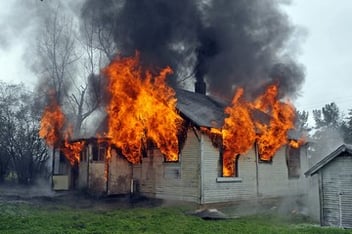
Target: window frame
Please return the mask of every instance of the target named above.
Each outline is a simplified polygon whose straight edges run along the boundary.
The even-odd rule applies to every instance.
[[[296,148],[289,145],[287,145],[286,148],[285,155],[287,168],[288,174],[288,178],[291,179],[299,179],[301,175],[301,149],[300,147]],[[293,149],[293,154],[290,154],[290,151],[291,153]],[[294,156],[296,158],[291,158]]]

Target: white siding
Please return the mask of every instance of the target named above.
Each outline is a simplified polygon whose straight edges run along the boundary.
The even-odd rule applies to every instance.
[[[301,176],[297,179],[289,179],[285,153],[285,147],[278,151],[271,163],[261,162],[256,163],[256,155],[254,147],[245,154],[240,156],[238,160],[238,176],[240,180],[222,183],[217,182],[216,178],[220,176],[221,168],[219,150],[213,147],[211,142],[207,136],[203,136],[203,141],[204,159],[201,164],[205,171],[203,179],[203,203],[228,202],[253,199],[258,197],[263,198],[304,195],[306,192],[306,188],[308,180],[303,176],[303,172],[307,169],[307,160],[304,148],[301,153]]]
[[[138,181],[139,185],[139,189],[141,193],[148,196],[152,196],[157,198],[188,201],[199,202],[200,197],[199,192],[199,182],[200,174],[199,159],[200,151],[199,142],[193,130],[189,129],[187,133],[187,139],[180,155],[179,162],[164,162],[164,159],[159,150],[154,150],[154,153],[149,153],[147,158],[143,158],[141,165],[133,165],[133,173],[134,179]]]
[[[305,194],[308,180],[304,177],[303,172],[307,169],[306,165],[307,160],[304,149],[301,150],[301,157],[300,161],[301,167],[301,174],[299,178],[289,178],[288,173],[288,169],[286,161],[286,146],[283,146],[275,155],[271,163],[259,162],[258,165],[258,173],[259,195],[263,197],[293,196]]]
[[[245,155],[242,155],[238,160],[238,173],[239,177],[242,181],[223,183],[217,182],[217,178],[221,176],[221,167],[219,151],[218,149],[214,148],[208,136],[202,135],[202,148],[204,151],[204,158],[202,162],[202,166],[204,171],[203,178],[203,203],[209,203],[224,202],[244,200],[252,199],[256,197],[256,176],[255,172],[256,168],[254,153],[253,149]]]
[[[333,226],[341,226],[345,227],[352,228],[352,169],[352,157],[350,156],[343,155],[336,158],[323,168],[321,170],[321,183],[321,188],[322,196],[321,194],[322,214],[322,225]]]

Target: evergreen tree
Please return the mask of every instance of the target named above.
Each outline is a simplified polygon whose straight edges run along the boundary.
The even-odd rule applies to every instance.
[[[311,149],[312,160],[315,162],[328,154],[344,142],[343,126],[343,122],[341,113],[337,105],[333,102],[326,105],[320,109],[313,110],[313,116],[315,123],[314,133],[312,136],[313,143]]]

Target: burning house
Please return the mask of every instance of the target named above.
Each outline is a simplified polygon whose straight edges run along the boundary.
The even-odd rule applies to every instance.
[[[220,102],[202,93],[178,89],[174,91],[166,85],[164,78],[171,70],[166,68],[153,78],[146,72],[146,77],[126,88],[128,84],[143,73],[138,65],[139,60],[138,56],[114,61],[104,72],[109,78],[109,87],[111,99],[107,107],[107,116],[105,120],[106,129],[100,127],[97,137],[87,139],[67,140],[54,152],[53,169],[53,189],[85,189],[94,194],[103,195],[138,193],[149,197],[188,201],[203,204],[207,203],[236,201],[257,198],[303,195],[305,191],[305,184],[302,172],[306,170],[307,156],[305,147],[296,139],[290,139],[289,132],[293,127],[294,113],[292,105],[277,100],[277,86],[269,85],[266,92],[250,103],[243,98],[243,90],[239,89],[230,104]],[[64,126],[55,122],[54,126]]]
[[[100,36],[111,35],[108,45],[102,44],[103,48],[115,48],[118,56],[107,55],[115,58],[102,71],[105,81],[106,102],[104,106],[106,117],[95,136],[76,139],[60,106],[52,100],[43,115],[40,134],[53,149],[53,189],[86,189],[90,192],[101,195],[122,194],[136,192],[149,197],[190,201],[202,204],[284,196],[300,195],[305,193],[305,184],[302,172],[306,170],[307,156],[305,146],[301,140],[290,137],[289,132],[294,128],[295,110],[288,98],[296,95],[304,79],[301,65],[297,64],[285,48],[286,42],[295,30],[281,11],[276,1],[161,1],[109,1],[87,0],[82,9],[82,18],[99,29]],[[182,86],[183,76],[195,78],[195,93],[181,88],[191,87],[187,82]]]

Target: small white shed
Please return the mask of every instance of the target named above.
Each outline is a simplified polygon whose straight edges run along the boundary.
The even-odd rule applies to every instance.
[[[319,186],[320,220],[321,226],[336,226],[346,228],[352,228],[352,146],[350,145],[343,144],[334,151],[325,157],[317,163],[304,174],[307,176],[312,176],[318,174]]]

